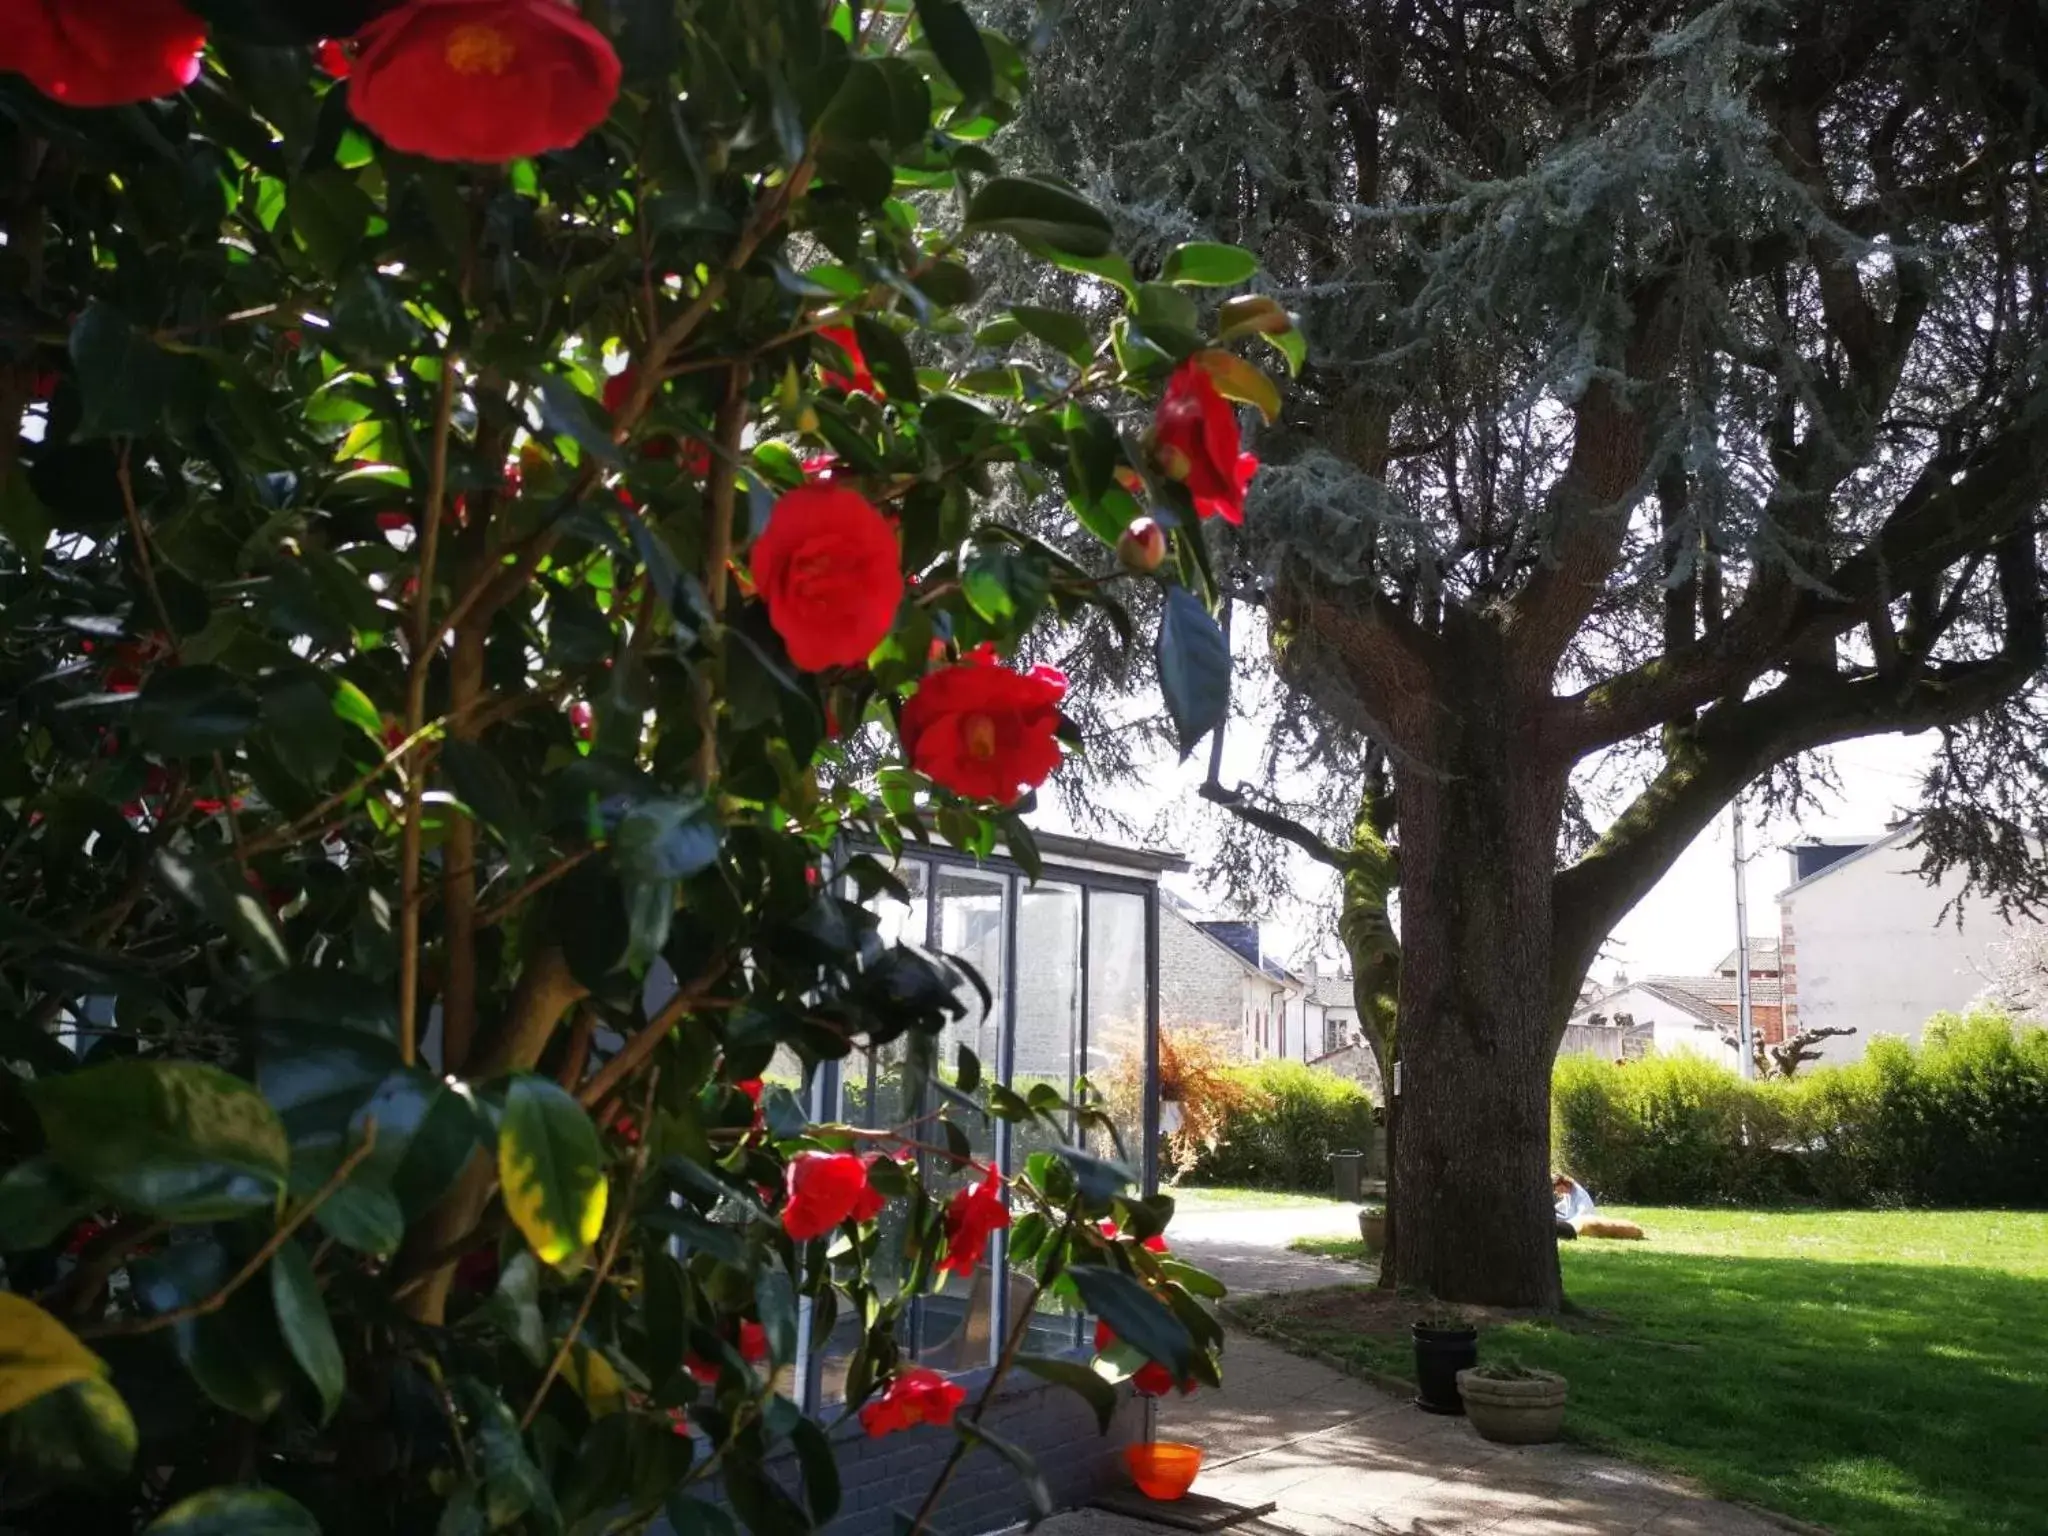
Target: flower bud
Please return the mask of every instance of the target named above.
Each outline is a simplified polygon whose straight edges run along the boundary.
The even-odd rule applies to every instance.
[[[1141,516],[1130,523],[1119,539],[1116,548],[1118,559],[1126,569],[1136,574],[1150,574],[1157,571],[1164,562],[1167,550],[1165,533],[1156,520],[1149,516]]]

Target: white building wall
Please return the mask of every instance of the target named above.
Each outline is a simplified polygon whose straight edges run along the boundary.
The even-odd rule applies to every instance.
[[[1788,1028],[1853,1027],[1858,1033],[1820,1042],[1823,1062],[1838,1063],[1861,1059],[1873,1037],[1892,1034],[1917,1043],[1928,1020],[1939,1012],[1965,1009],[1982,990],[1996,965],[1998,950],[2016,935],[1988,902],[1965,903],[1960,927],[1942,911],[1960,892],[1963,877],[1957,872],[1930,886],[1918,873],[1923,855],[1908,836],[1879,844],[1780,896]]]
[[[1572,1023],[1583,1023],[1595,1012],[1612,1019],[1619,1014],[1628,1014],[1636,1025],[1651,1027],[1651,1046],[1655,1053],[1668,1056],[1683,1052],[1700,1056],[1736,1071],[1739,1059],[1736,1047],[1713,1026],[1705,1024],[1684,1009],[1645,989],[1632,987],[1602,996],[1595,1005],[1573,1016]]]

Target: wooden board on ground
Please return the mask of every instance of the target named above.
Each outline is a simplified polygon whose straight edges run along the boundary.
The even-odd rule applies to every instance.
[[[1218,1532],[1273,1512],[1277,1506],[1273,1501],[1250,1507],[1194,1493],[1172,1502],[1153,1501],[1134,1489],[1116,1491],[1097,1498],[1091,1507],[1115,1514],[1181,1530],[1200,1533]]]

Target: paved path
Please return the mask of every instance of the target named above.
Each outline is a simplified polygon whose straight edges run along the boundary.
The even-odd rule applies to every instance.
[[[1480,1439],[1464,1418],[1432,1416],[1362,1380],[1233,1331],[1225,1357],[1226,1388],[1160,1404],[1158,1437],[1198,1443],[1208,1454],[1196,1491],[1245,1505],[1277,1501],[1277,1512],[1254,1525],[1235,1527],[1233,1536],[1778,1536],[1781,1528],[1749,1511],[1710,1499],[1671,1477],[1568,1446],[1500,1447]],[[1356,1231],[1354,1207],[1189,1213],[1173,1223],[1174,1245],[1184,1256],[1223,1277],[1236,1293],[1359,1281],[1372,1273],[1358,1265],[1289,1255],[1284,1244],[1304,1232]],[[1167,1527],[1084,1510],[1041,1526],[1044,1536],[1162,1536]]]
[[[1177,1255],[1221,1279],[1235,1298],[1267,1290],[1291,1290],[1372,1280],[1374,1271],[1357,1263],[1292,1253],[1287,1246],[1294,1238],[1305,1236],[1358,1237],[1358,1206],[1330,1202],[1326,1205],[1243,1210],[1191,1209],[1175,1216],[1168,1233]]]

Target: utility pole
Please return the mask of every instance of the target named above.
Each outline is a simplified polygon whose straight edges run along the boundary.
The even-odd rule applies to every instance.
[[[1732,804],[1732,838],[1737,936],[1736,948],[1738,995],[1738,1041],[1739,1069],[1743,1079],[1754,1079],[1755,1061],[1746,892],[1744,830],[1741,798],[1738,793]]]

